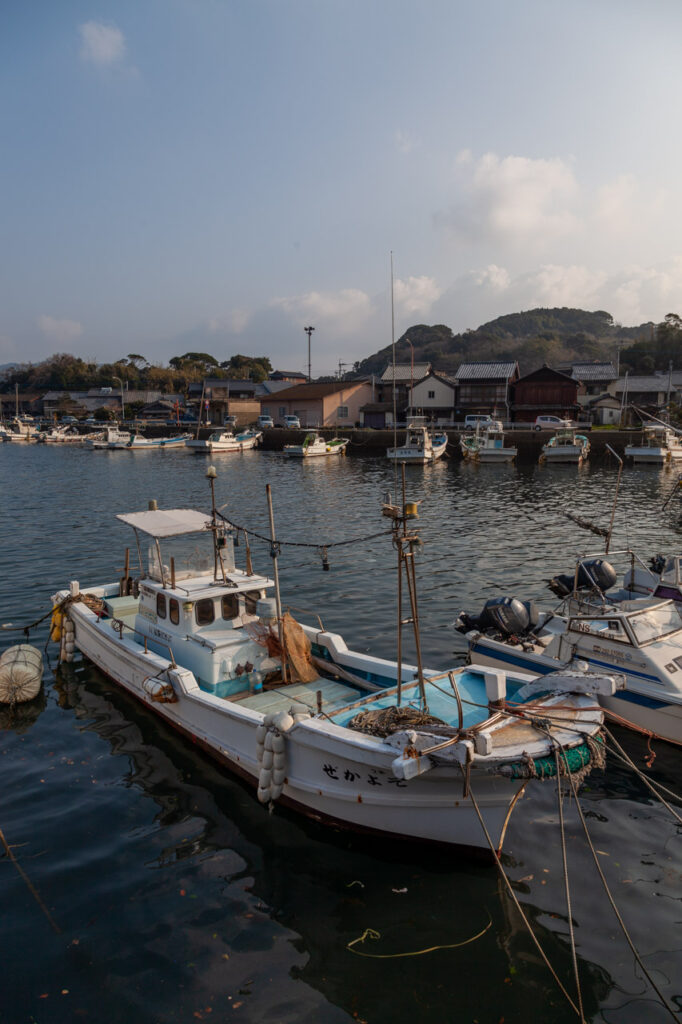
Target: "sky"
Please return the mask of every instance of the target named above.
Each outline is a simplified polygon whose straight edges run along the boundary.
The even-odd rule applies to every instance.
[[[457,333],[503,314],[546,305],[604,309],[628,327],[682,310],[682,139],[678,127],[682,98],[682,4],[675,0],[330,0],[5,0],[0,9],[0,363],[38,361],[60,351],[103,362],[137,352],[154,364],[189,351],[209,352],[221,361],[237,353],[269,356],[278,369],[307,370],[307,326],[312,326],[312,375],[333,372],[380,349],[415,323],[445,324]]]

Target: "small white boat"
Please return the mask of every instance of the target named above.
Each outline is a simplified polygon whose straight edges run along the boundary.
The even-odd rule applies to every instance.
[[[447,434],[443,431],[431,432],[427,426],[425,417],[415,417],[408,423],[405,441],[402,446],[397,446],[387,449],[387,458],[399,462],[420,464],[434,462],[444,454],[448,441]]]
[[[124,447],[128,450],[142,450],[173,449],[185,447],[186,443],[190,440],[191,435],[187,434],[178,435],[171,437],[147,438],[141,435],[134,434],[126,444],[116,444],[111,447]]]
[[[625,455],[636,463],[647,463],[663,465],[682,459],[682,441],[678,434],[662,423],[644,424],[642,438],[639,444],[630,444],[625,447]]]
[[[112,426],[104,428],[104,430],[92,435],[85,440],[85,446],[92,449],[109,449],[119,447],[125,447],[130,440],[132,436],[129,431],[118,430],[118,426]]]
[[[229,430],[214,431],[206,440],[191,439],[186,442],[186,446],[196,453],[235,452],[255,448],[262,437],[262,432],[251,430],[242,431],[236,435]]]
[[[54,595],[53,628],[61,632],[63,657],[70,659],[76,648],[140,702],[256,788],[259,801],[271,807],[277,800],[317,821],[394,838],[435,841],[479,852],[488,848],[471,796],[475,797],[495,848],[500,849],[510,813],[539,763],[552,766],[556,743],[572,770],[583,771],[599,748],[602,714],[595,705],[595,692],[614,692],[618,679],[566,673],[535,683],[522,676],[459,667],[448,672],[424,674],[413,665],[398,664],[348,649],[341,636],[278,615],[278,602],[265,597],[272,580],[235,567],[231,531],[213,507],[211,515],[190,509],[153,510],[117,516],[134,530],[141,565],[140,577],[81,589],[76,582]]]
[[[7,425],[0,427],[0,440],[10,442],[30,442],[38,439],[39,429],[31,422],[16,417]]]
[[[650,731],[670,742],[682,744],[682,620],[676,602],[656,597],[633,598],[629,591],[603,593],[617,580],[614,568],[601,559],[580,561],[574,574],[554,578],[549,584],[556,593],[568,593],[556,608],[538,612],[534,602],[524,602],[510,596],[490,599],[477,617],[462,612],[454,626],[467,637],[471,664],[536,674],[585,665],[592,672],[622,672],[625,677],[625,690],[599,698],[604,707],[618,716],[619,723]]]
[[[586,435],[568,429],[559,431],[543,446],[539,459],[539,463],[572,463],[580,465],[587,459],[590,449],[590,442]]]
[[[57,444],[71,443],[72,444],[84,442],[84,437],[76,430],[71,426],[54,427],[49,431],[40,433],[37,439],[40,443]]]
[[[464,460],[483,462],[509,462],[514,460],[517,454],[517,448],[513,446],[505,446],[505,437],[502,423],[495,421],[484,427],[477,427],[474,433],[464,435],[460,439],[460,446]]]
[[[329,440],[314,432],[306,433],[306,435],[302,443],[298,445],[294,444],[284,446],[283,451],[285,455],[297,458],[307,458],[317,456],[326,457],[344,454],[350,439],[336,437]]]

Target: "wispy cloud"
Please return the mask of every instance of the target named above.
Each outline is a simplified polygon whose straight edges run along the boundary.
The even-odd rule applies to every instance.
[[[534,159],[518,156],[501,157],[489,152],[475,161],[468,150],[462,150],[456,159],[459,199],[453,207],[436,215],[436,220],[459,235],[469,239],[500,241],[513,240],[526,242],[530,238],[541,239],[563,237],[575,231],[579,223],[574,208],[580,193],[572,168],[560,158]]]
[[[404,280],[396,280],[394,286],[394,296],[397,309],[406,315],[427,314],[441,294],[441,289],[432,277],[424,276],[412,276]]]
[[[290,315],[309,322],[316,319],[326,321],[338,336],[351,335],[364,327],[372,313],[372,304],[369,296],[362,290],[350,288],[332,292],[322,292],[314,291],[298,296],[274,299],[271,304],[273,308],[278,308]]]
[[[89,21],[80,25],[78,29],[81,39],[81,46],[80,55],[83,60],[101,67],[122,67],[126,60],[126,44],[124,34],[115,25],[94,21]]]
[[[38,319],[38,326],[45,337],[54,342],[60,343],[73,342],[83,334],[83,327],[79,322],[68,319],[59,319],[46,315],[41,315]]]

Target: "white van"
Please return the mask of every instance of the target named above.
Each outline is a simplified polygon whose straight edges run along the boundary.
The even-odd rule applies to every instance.
[[[488,414],[470,414],[465,417],[464,424],[465,429],[474,429],[478,426],[485,427],[492,425],[494,421],[492,417]]]

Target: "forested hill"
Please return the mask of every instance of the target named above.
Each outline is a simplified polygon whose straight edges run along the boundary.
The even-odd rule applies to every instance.
[[[654,325],[650,323],[628,328],[615,324],[611,315],[604,311],[588,311],[564,307],[560,308],[542,308],[501,316],[472,330],[456,335],[445,325],[414,325],[396,343],[396,360],[407,363],[411,357],[411,349],[407,339],[413,344],[415,362],[430,361],[436,369],[453,375],[462,361],[519,360],[522,375],[546,363],[554,366],[565,363],[596,360],[615,360],[617,348],[622,347],[621,363],[626,364],[626,349],[637,342],[647,343],[652,337]],[[381,374],[391,360],[392,354],[390,345],[357,364],[356,370],[362,374]]]

